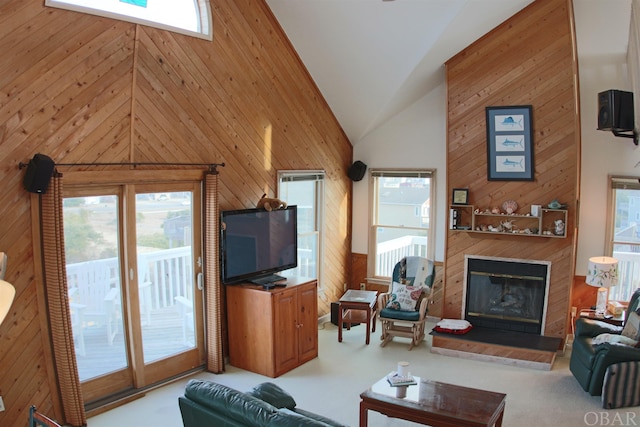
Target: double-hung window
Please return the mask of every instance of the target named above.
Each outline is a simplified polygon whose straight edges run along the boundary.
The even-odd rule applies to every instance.
[[[433,221],[435,186],[435,172],[431,170],[410,170],[376,169],[371,171],[372,211],[370,217],[369,253],[368,272],[370,278],[389,278],[395,265],[403,256],[418,256],[433,258],[434,231],[432,227]]]
[[[619,177],[611,176],[609,190],[609,205],[607,247],[605,251],[618,261],[619,277],[617,286],[609,288],[609,300],[629,301],[634,290],[640,286],[640,177]]]
[[[279,171],[278,176],[278,197],[289,205],[297,205],[298,211],[298,265],[296,269],[287,270],[285,274],[318,279],[318,283],[322,283],[322,263],[320,262],[322,253],[322,237],[324,198],[324,183],[325,175],[324,171]]]

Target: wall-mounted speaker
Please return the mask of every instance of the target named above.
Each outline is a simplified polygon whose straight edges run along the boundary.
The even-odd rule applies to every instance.
[[[348,171],[348,176],[351,180],[356,181],[360,181],[364,177],[367,167],[367,165],[360,161],[355,161],[350,167]]]
[[[598,130],[613,131],[632,131],[634,128],[634,112],[633,93],[625,91],[611,89],[598,94]]]
[[[28,191],[34,193],[46,193],[54,170],[55,165],[52,159],[45,155],[41,154],[37,154],[28,162],[27,169],[23,181],[24,188]]]

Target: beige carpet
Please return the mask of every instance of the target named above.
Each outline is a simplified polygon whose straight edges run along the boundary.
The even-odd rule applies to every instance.
[[[600,398],[589,396],[580,386],[568,370],[568,354],[558,357],[552,371],[542,371],[499,364],[430,354],[430,338],[409,352],[407,339],[397,338],[383,349],[379,345],[379,331],[373,335],[370,346],[364,344],[365,327],[361,325],[344,332],[342,344],[337,342],[337,327],[327,321],[319,330],[319,357],[292,371],[273,379],[228,366],[225,374],[197,373],[194,378],[209,379],[244,391],[261,382],[272,381],[293,395],[299,407],[327,416],[351,426],[357,426],[359,417],[359,394],[396,367],[397,361],[408,361],[413,375],[450,383],[499,392],[507,394],[505,415],[503,426],[525,427],[532,426],[599,426],[606,425],[629,426],[640,425],[640,407],[602,410]],[[87,420],[90,427],[135,426],[176,427],[183,426],[176,398],[182,394],[186,379],[152,391],[143,398]],[[415,424],[369,412],[369,426],[402,426]]]

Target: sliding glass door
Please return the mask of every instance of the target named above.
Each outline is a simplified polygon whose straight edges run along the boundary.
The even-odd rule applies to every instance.
[[[148,185],[78,188],[67,189],[64,204],[65,250],[73,333],[79,374],[86,403],[142,388],[187,371],[204,363],[204,345],[202,321],[202,294],[198,285],[201,272],[201,199],[199,182],[167,185]]]

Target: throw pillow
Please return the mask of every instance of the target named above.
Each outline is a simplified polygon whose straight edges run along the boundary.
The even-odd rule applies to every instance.
[[[296,405],[294,398],[287,392],[274,383],[269,382],[265,382],[254,387],[252,390],[247,393],[278,408],[278,409],[283,408],[293,409]]]
[[[603,333],[593,338],[592,343],[593,345],[597,345],[606,343],[629,346],[634,347],[638,344],[638,341],[622,335],[606,333]]]
[[[629,318],[627,319],[623,329],[620,335],[627,337],[636,342],[640,340],[640,315],[635,311],[630,313]]]
[[[386,308],[404,311],[414,311],[422,293],[425,289],[424,287],[405,285],[394,281],[392,285],[392,290],[388,304],[387,302]]]

